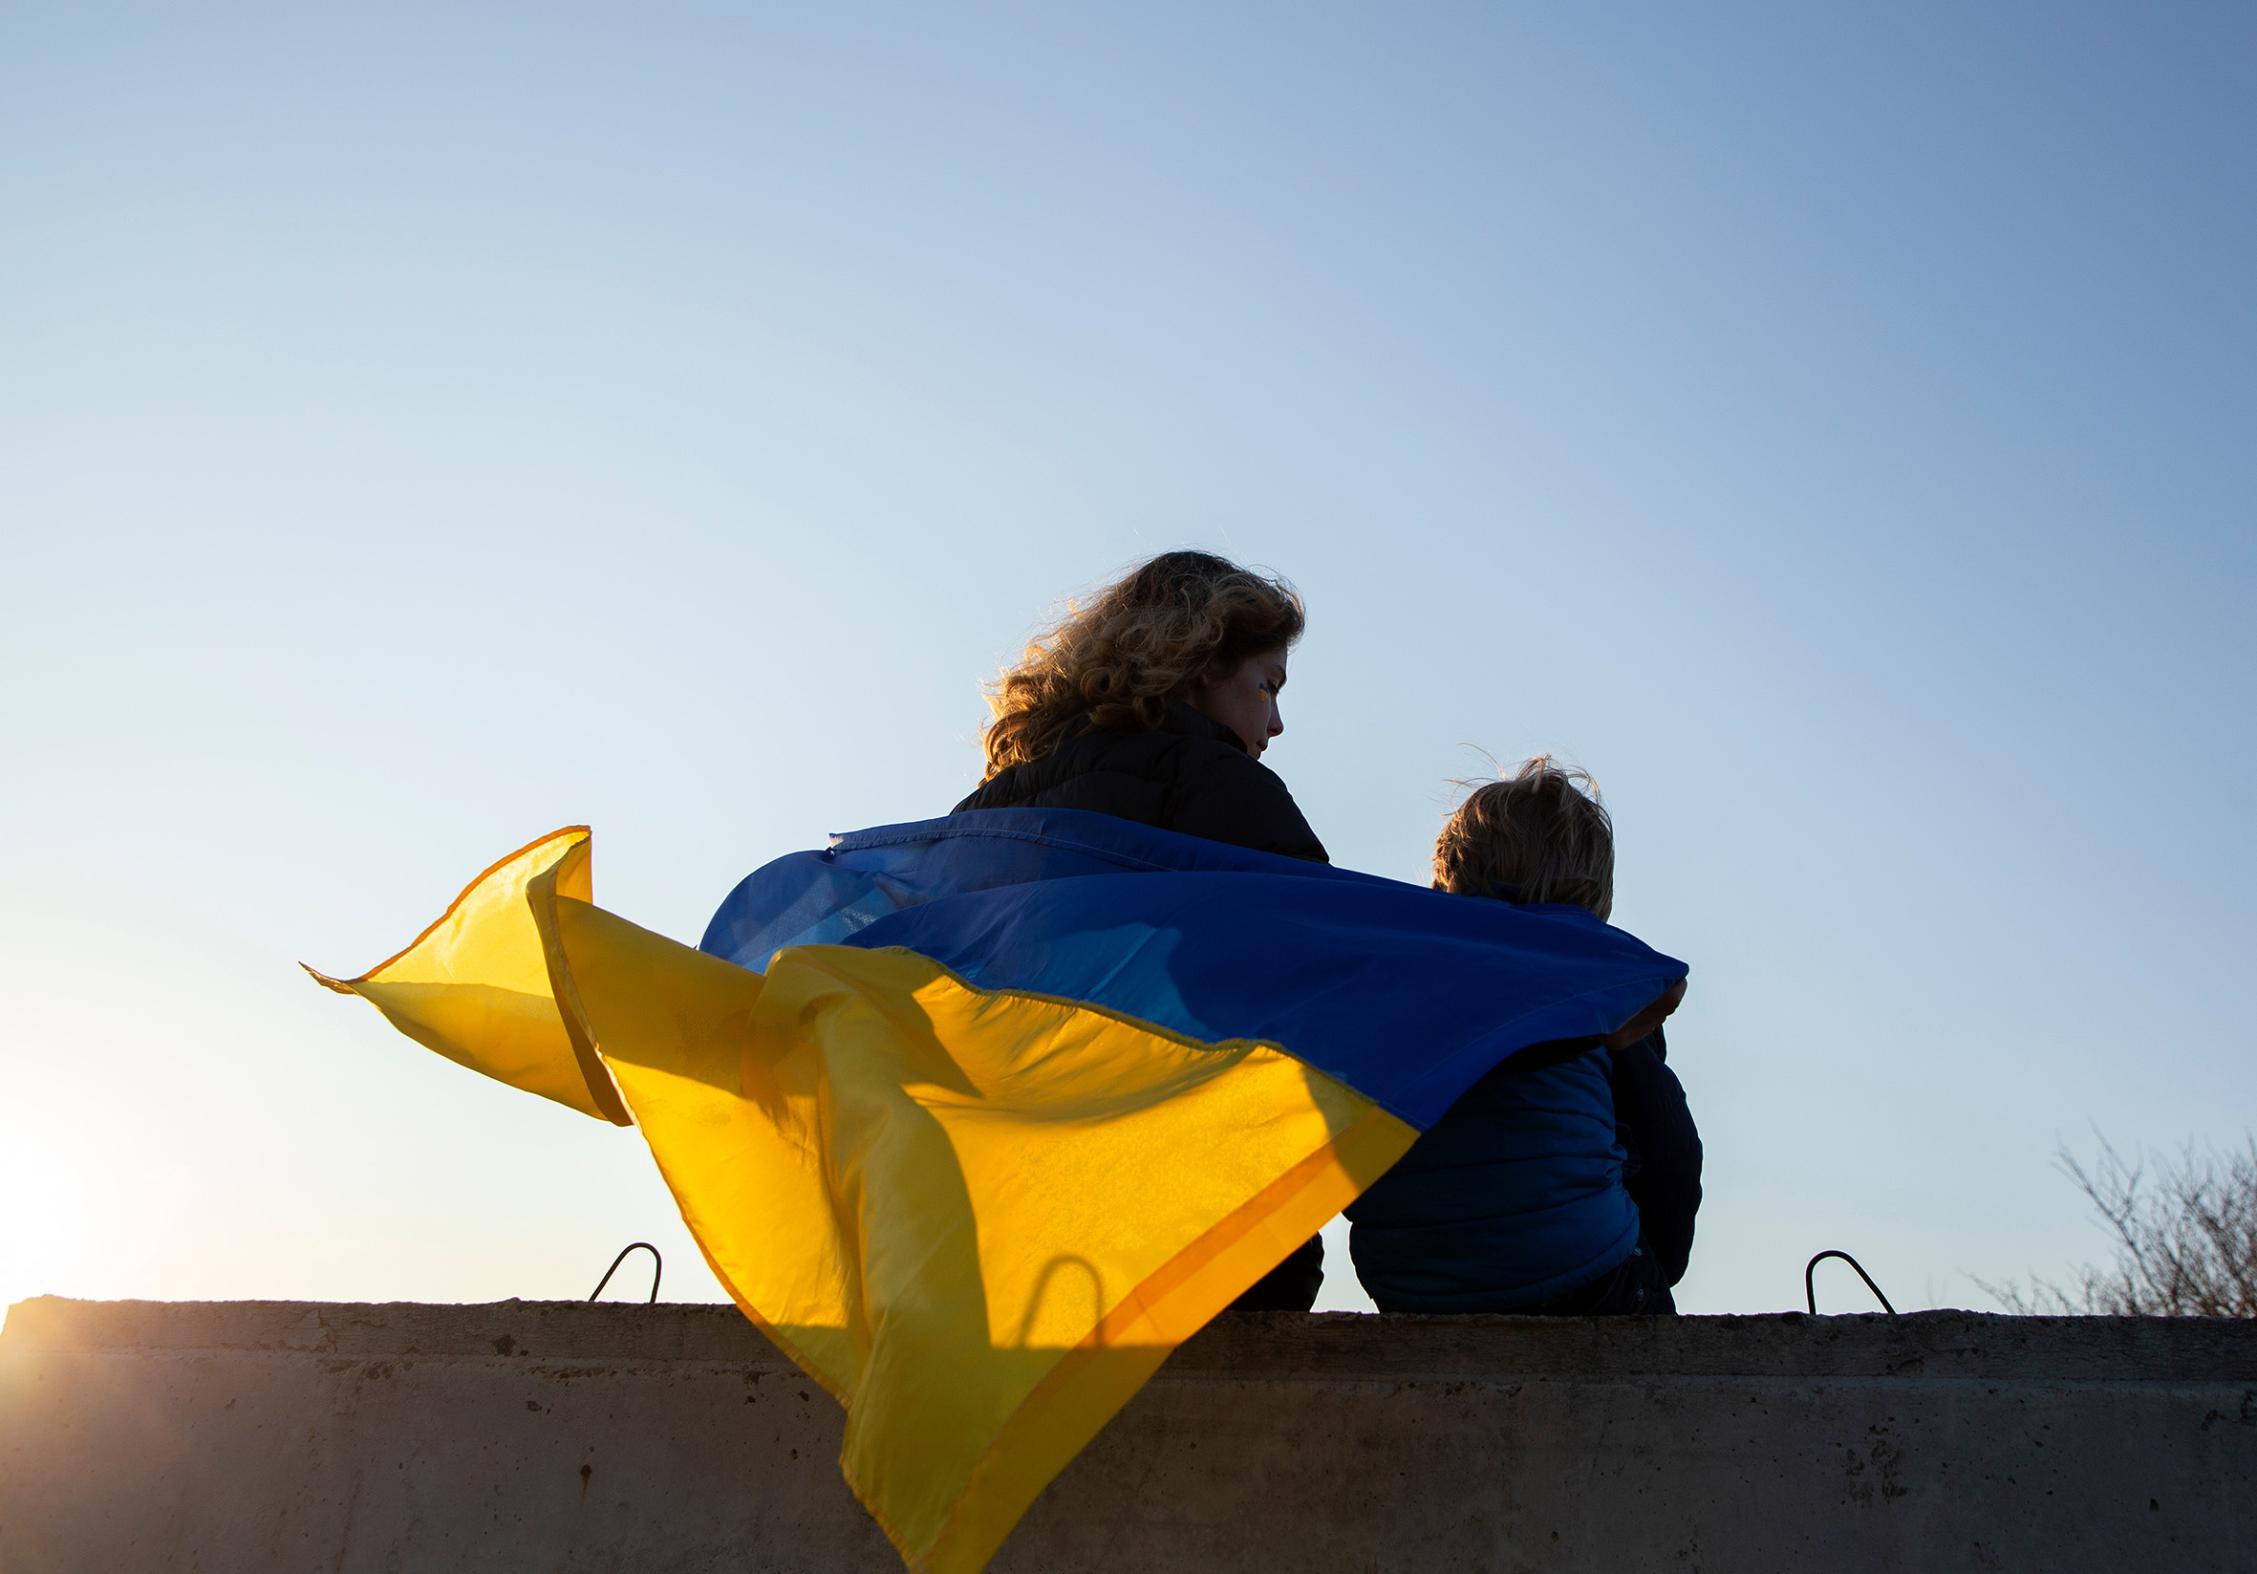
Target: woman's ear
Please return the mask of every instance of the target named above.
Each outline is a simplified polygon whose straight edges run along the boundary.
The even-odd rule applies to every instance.
[[[1227,672],[1215,664],[1211,663],[1188,675],[1170,695],[1169,699],[1185,701],[1197,707],[1201,698],[1207,695],[1227,677]]]

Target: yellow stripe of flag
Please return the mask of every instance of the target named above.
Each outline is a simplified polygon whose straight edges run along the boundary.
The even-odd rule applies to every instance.
[[[1198,1042],[1098,1008],[1026,992],[980,990],[914,952],[825,946],[780,951],[765,977],[646,931],[589,903],[585,831],[548,836],[495,865],[405,952],[358,980],[321,982],[370,999],[404,1032],[460,1063],[579,1109],[639,1124],[697,1242],[741,1309],[846,1406],[843,1474],[911,1566],[951,1572],[981,1568],[1037,1495],[1181,1342],[1327,1220],[1407,1149],[1415,1131],[1344,1085],[1262,1042]]]

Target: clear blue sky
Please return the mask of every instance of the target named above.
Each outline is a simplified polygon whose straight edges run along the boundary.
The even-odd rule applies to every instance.
[[[469,1299],[581,1295],[629,1237],[668,1247],[670,1295],[714,1295],[638,1140],[462,1074],[301,977],[294,960],[354,973],[404,943],[489,859],[562,822],[592,821],[605,905],[688,939],[744,870],[831,830],[940,813],[978,776],[979,686],[1066,597],[1155,549],[1199,543],[1286,573],[1311,607],[1272,762],[1342,863],[1416,879],[1457,777],[1546,748],[1596,773],[1621,827],[1620,922],[1695,967],[1672,1047],[1709,1145],[1709,1194],[1684,1305],[1708,1312],[1798,1305],[1804,1256],[1846,1246],[1906,1305],[1990,1303],[1969,1278],[2059,1273],[2105,1246],[2048,1158],[2097,1122],[2122,1145],[2235,1138],[2257,1118],[2257,1059],[2243,1003],[2257,921],[2250,599],[2257,586],[2257,14],[2244,7],[1489,7],[560,8],[45,5],[0,20],[0,527],[6,530],[0,948],[0,1294]],[[1325,1304],[1359,1304],[1340,1258]]]

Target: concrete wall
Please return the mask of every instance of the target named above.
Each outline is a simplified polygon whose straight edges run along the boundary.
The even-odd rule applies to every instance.
[[[995,1565],[999,1570],[1255,1569],[1772,1570],[2249,1570],[2257,1567],[2257,1323],[2039,1319],[1935,1313],[1904,1317],[1771,1317],[1634,1321],[1228,1317],[1188,1346],[1037,1504]],[[899,1566],[837,1477],[837,1410],[728,1308],[509,1303],[478,1306],[37,1302],[14,1307],[0,1341],[0,1570],[885,1570]]]

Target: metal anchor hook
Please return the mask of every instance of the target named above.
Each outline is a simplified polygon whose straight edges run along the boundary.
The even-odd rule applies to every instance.
[[[630,1253],[638,1249],[648,1251],[653,1258],[654,1272],[647,1304],[655,1304],[663,1271],[663,1260],[656,1247],[647,1242],[638,1241],[631,1243],[620,1251],[587,1299],[591,1304],[597,1300],[621,1264]]]
[[[1836,1249],[1828,1249],[1816,1253],[1805,1266],[1806,1306],[1811,1315],[1816,1315],[1814,1279],[1815,1269],[1820,1262],[1829,1258],[1836,1258],[1849,1263],[1890,1316],[1898,1315],[1894,1307],[1872,1278],[1850,1254]]]

